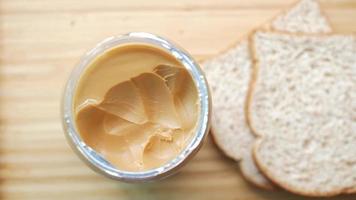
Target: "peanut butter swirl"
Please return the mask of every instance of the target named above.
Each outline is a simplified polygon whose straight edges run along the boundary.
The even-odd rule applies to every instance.
[[[198,116],[198,93],[192,78],[186,69],[180,66],[163,64],[155,67],[151,71],[140,73],[111,87],[100,101],[96,99],[88,99],[78,107],[76,114],[76,126],[81,135],[84,142],[104,157],[112,164],[121,170],[134,171],[142,171],[158,167],[175,158],[187,145],[194,132]]]

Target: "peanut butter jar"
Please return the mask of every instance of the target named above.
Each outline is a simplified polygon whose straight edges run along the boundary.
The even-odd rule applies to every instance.
[[[141,32],[135,32],[120,36],[107,38],[85,54],[72,72],[65,87],[62,102],[62,120],[65,135],[74,152],[90,167],[97,172],[113,179],[128,182],[140,182],[160,179],[173,174],[189,160],[199,149],[209,131],[209,124],[211,112],[211,101],[208,85],[204,74],[198,65],[190,55],[180,47],[165,39],[152,34]]]

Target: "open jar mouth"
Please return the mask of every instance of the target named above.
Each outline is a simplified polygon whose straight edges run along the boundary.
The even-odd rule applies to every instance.
[[[169,41],[153,34],[142,32],[133,32],[120,36],[110,37],[97,44],[94,48],[86,53],[81,59],[70,75],[65,87],[62,101],[61,116],[65,135],[70,145],[77,155],[90,167],[95,171],[113,179],[129,182],[135,182],[155,180],[171,175],[175,172],[198,151],[201,146],[206,135],[208,134],[211,111],[211,100],[208,85],[205,77],[199,66],[189,54],[181,48]],[[197,123],[194,135],[189,143],[177,157],[163,165],[159,167],[145,171],[132,172],[118,169],[111,164],[102,156],[86,144],[82,139],[75,125],[73,109],[73,101],[74,95],[80,76],[90,64],[93,60],[108,50],[114,47],[125,44],[130,44],[132,43],[139,43],[151,45],[158,47],[171,55],[176,59],[181,62],[184,67],[189,73],[193,79],[199,95],[199,111]]]

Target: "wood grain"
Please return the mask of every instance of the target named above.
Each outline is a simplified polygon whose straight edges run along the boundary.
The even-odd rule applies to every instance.
[[[183,0],[177,1],[155,0],[148,1],[138,0],[121,1],[111,0],[107,1],[39,0],[24,1],[20,0],[1,0],[0,5],[0,199],[206,199],[243,199],[247,200],[272,199],[300,199],[302,198],[283,191],[273,192],[263,191],[251,186],[243,180],[235,164],[223,156],[209,139],[196,157],[175,176],[160,182],[134,185],[112,181],[94,173],[79,160],[66,143],[61,126],[60,117],[60,100],[63,86],[71,70],[80,57],[87,50],[106,37],[133,31],[143,31],[152,32],[172,39],[192,53],[199,60],[216,54],[240,39],[256,26],[265,22],[292,4],[294,0],[239,0],[213,0],[197,1]],[[356,33],[356,0],[325,0],[321,3],[335,30],[344,33]],[[356,199],[350,195],[334,199]]]

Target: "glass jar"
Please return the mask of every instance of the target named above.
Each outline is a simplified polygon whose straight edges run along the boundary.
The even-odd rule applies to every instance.
[[[62,121],[65,135],[70,145],[76,154],[90,167],[95,171],[108,177],[117,180],[129,182],[139,182],[152,180],[156,180],[171,175],[175,172],[193,156],[200,148],[209,130],[209,124],[211,112],[211,100],[208,85],[205,77],[199,66],[189,54],[181,48],[167,40],[149,33],[139,32],[133,32],[120,36],[110,37],[97,44],[94,48],[85,54],[70,75],[65,88],[62,101],[61,114]],[[199,95],[199,111],[197,127],[191,140],[181,153],[177,157],[160,167],[146,171],[134,172],[125,171],[118,169],[109,163],[104,157],[97,153],[83,141],[75,125],[74,117],[73,100],[74,95],[79,78],[93,60],[111,48],[121,45],[131,43],[137,43],[153,45],[165,51],[180,61],[191,75],[197,88]]]

